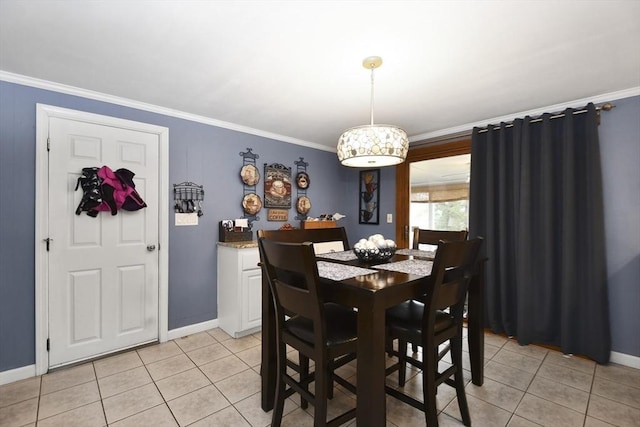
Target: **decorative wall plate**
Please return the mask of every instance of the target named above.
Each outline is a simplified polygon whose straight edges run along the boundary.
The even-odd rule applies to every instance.
[[[307,173],[305,172],[299,172],[296,177],[296,183],[298,188],[302,189],[306,189],[308,188],[310,183],[310,179]]]
[[[309,212],[311,208],[311,204],[310,199],[306,196],[302,196],[298,198],[296,206],[297,212],[303,215],[305,215]]]
[[[260,211],[262,207],[262,200],[257,194],[253,193],[249,193],[244,196],[242,203],[243,208],[244,212],[250,215],[254,215]]]
[[[260,180],[260,174],[257,168],[252,164],[247,164],[242,167],[240,173],[241,178],[244,184],[249,186],[253,186],[257,184]]]

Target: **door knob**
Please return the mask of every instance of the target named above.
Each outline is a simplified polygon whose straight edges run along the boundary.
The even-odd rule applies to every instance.
[[[147,250],[150,252],[154,251],[156,247],[155,245],[151,244],[149,245],[147,245]]]

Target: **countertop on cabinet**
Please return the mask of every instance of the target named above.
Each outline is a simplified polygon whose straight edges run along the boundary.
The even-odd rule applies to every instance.
[[[224,246],[238,249],[251,248],[257,248],[258,246],[258,242],[254,240],[250,240],[252,241],[242,241],[222,242],[218,242],[216,243],[220,246]]]

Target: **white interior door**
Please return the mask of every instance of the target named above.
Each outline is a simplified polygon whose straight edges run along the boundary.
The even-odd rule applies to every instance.
[[[63,118],[49,117],[49,147],[48,216],[50,237],[48,286],[49,337],[50,341],[49,368],[63,365],[158,339],[159,245],[159,211],[159,138],[157,134]],[[75,211],[82,196],[81,188],[75,191],[77,179],[83,167],[99,167],[106,164],[113,170],[124,167],[135,173],[134,182],[147,207],[137,211],[119,211],[114,217],[106,210],[93,219],[84,213],[76,216]]]

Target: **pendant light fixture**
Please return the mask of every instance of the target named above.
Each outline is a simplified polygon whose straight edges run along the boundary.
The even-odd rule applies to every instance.
[[[345,131],[339,138],[337,148],[337,155],[342,165],[350,167],[378,167],[395,165],[403,162],[407,154],[409,143],[406,132],[397,126],[381,124],[374,124],[374,70],[382,64],[382,58],[374,56],[363,59],[363,67],[371,70],[371,117],[370,124],[351,128]]]

